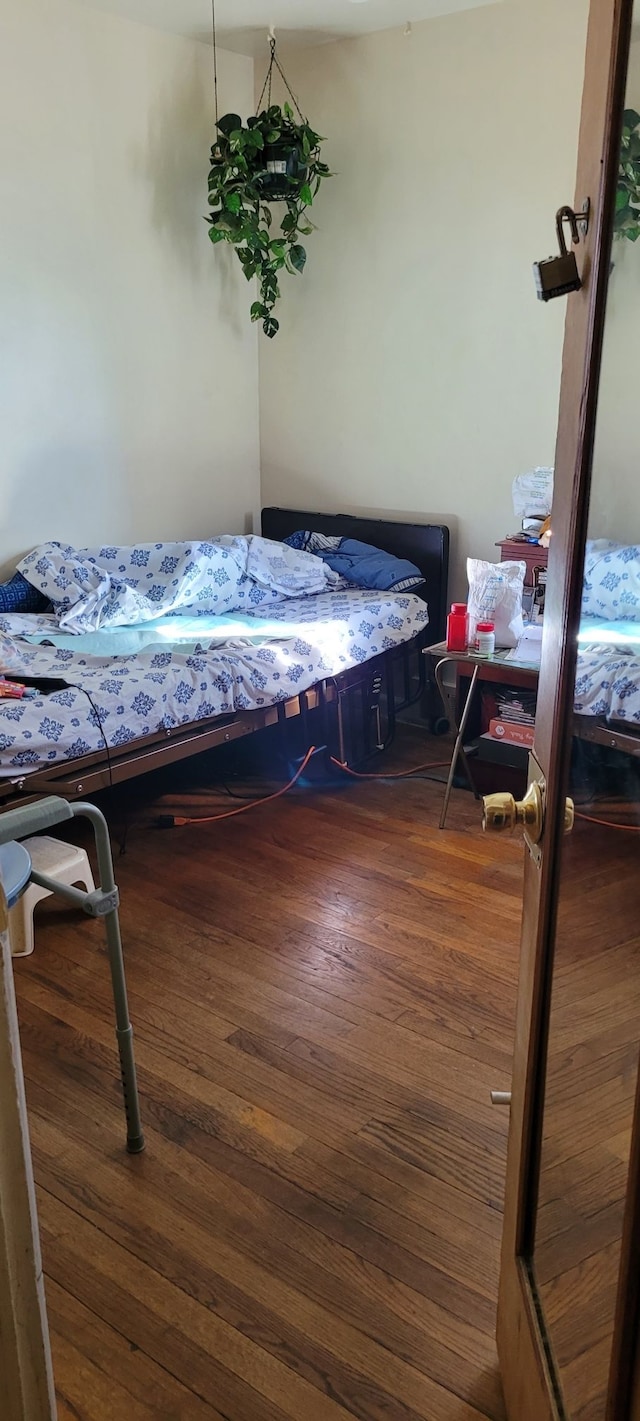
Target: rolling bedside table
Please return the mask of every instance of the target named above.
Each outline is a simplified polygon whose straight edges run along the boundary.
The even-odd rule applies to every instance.
[[[505,650],[496,651],[492,657],[480,656],[472,650],[459,651],[447,651],[446,641],[426,647],[423,654],[430,659],[436,684],[446,710],[448,698],[443,679],[443,668],[450,663],[456,667],[456,686],[461,673],[471,676],[470,684],[460,710],[452,718],[456,736],[447,781],[439,826],[442,830],[445,825],[457,762],[461,759],[471,788],[477,800],[479,796],[469,762],[464,750],[463,741],[476,688],[479,683],[493,683],[506,684],[511,687],[536,691],[538,686],[539,666],[523,661],[508,660],[509,652]]]

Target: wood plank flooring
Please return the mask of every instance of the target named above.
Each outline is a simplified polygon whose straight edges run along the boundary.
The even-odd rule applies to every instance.
[[[522,847],[480,835],[478,807],[468,793],[455,792],[447,831],[437,831],[442,787],[427,781],[355,781],[305,789],[220,824],[153,830],[155,784],[135,786],[126,854],[116,863],[147,1147],[140,1158],[125,1155],[108,980],[101,927],[50,901],[38,909],[34,957],[15,963],[60,1421],[348,1421],[503,1421],[494,1328],[508,1112],[490,1107],[489,1089],[509,1087],[521,897]],[[395,769],[442,755],[442,745],[407,728],[384,765]],[[201,813],[230,803],[176,779],[161,806]]]

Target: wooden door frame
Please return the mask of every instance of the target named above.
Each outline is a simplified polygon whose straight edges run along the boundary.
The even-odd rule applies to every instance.
[[[530,1266],[535,1227],[551,978],[568,775],[583,575],[583,556],[588,520],[593,455],[623,111],[634,0],[591,0],[574,207],[580,212],[585,196],[591,199],[589,234],[577,252],[583,283],[583,291],[569,297],[565,333],[555,471],[555,484],[538,711],[534,752],[546,779],[546,814],[543,857],[539,867],[527,853],[518,996],[497,1335],[507,1408],[514,1421],[560,1421],[563,1414]]]
[[[5,1421],[56,1421],[56,1408],[33,1178],[12,966],[8,937],[8,920],[5,895],[0,883],[0,1393]]]

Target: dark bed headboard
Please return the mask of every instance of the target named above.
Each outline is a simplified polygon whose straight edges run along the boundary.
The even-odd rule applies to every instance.
[[[299,530],[309,530],[336,536],[351,537],[370,544],[414,563],[424,575],[427,584],[416,591],[429,605],[429,642],[433,643],[443,639],[446,629],[449,547],[449,529],[442,525],[409,523],[343,514],[326,514],[268,506],[261,511],[262,536],[279,541]]]

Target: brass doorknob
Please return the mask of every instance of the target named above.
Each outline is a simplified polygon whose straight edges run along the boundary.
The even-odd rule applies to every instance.
[[[484,797],[483,830],[491,833],[513,832],[517,826],[523,827],[529,840],[536,845],[542,837],[544,825],[544,799],[542,785],[536,781],[530,784],[524,799],[517,801],[511,793],[497,793]],[[565,809],[564,829],[567,834],[573,829],[575,814],[573,801],[567,797]]]
[[[512,833],[518,825],[526,829],[531,840],[536,844],[542,836],[544,817],[543,795],[540,785],[535,781],[530,784],[524,799],[517,801],[512,794],[505,792],[489,795],[484,798],[483,828],[485,832],[499,833],[506,832]]]

